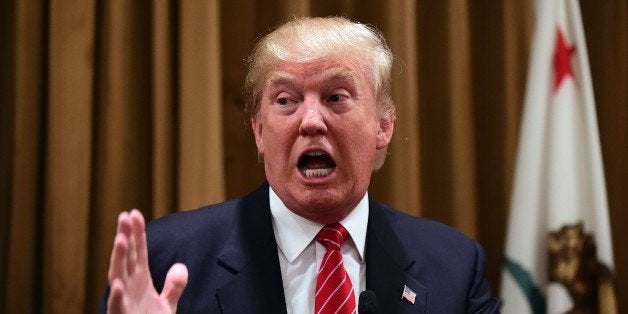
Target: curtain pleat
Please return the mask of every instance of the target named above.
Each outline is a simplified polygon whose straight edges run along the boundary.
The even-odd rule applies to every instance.
[[[109,257],[119,212],[137,207],[150,219],[243,195],[264,181],[263,165],[259,163],[252,132],[244,115],[242,84],[248,68],[245,61],[257,39],[284,22],[295,17],[342,15],[376,27],[384,33],[395,56],[392,93],[399,113],[385,166],[373,176],[370,195],[412,215],[419,215],[448,223],[481,242],[487,252],[489,282],[498,293],[505,229],[533,25],[534,1],[457,1],[367,0],[317,1],[307,0],[159,1],[32,0],[0,3],[0,244],[0,313],[94,313],[107,281]],[[626,1],[613,0],[602,3],[581,2],[594,84],[615,246],[619,310],[627,310],[628,255],[620,246],[628,228],[628,163],[628,137]]]
[[[94,128],[92,132],[94,143],[92,195],[90,225],[91,235],[89,273],[95,284],[86,286],[89,298],[88,305],[95,304],[103,290],[99,288],[106,280],[109,257],[109,253],[99,248],[110,246],[115,232],[118,212],[137,207],[150,217],[152,194],[152,144],[150,140],[152,132],[151,82],[150,63],[150,15],[143,12],[150,12],[150,7],[144,3],[135,1],[99,1],[95,47],[96,71],[93,81],[95,88],[95,96],[92,103],[94,110]]]
[[[2,223],[3,231],[9,236],[4,239],[2,257],[7,263],[2,265],[0,277],[2,281],[2,308],[6,309],[6,313],[26,313],[38,311],[39,285],[33,284],[41,281],[41,247],[38,242],[41,231],[42,180],[41,180],[43,141],[42,137],[44,108],[40,105],[46,97],[42,91],[45,83],[43,70],[44,44],[45,35],[43,34],[46,12],[42,1],[15,2],[14,12],[10,13],[15,21],[15,52],[14,73],[10,79],[15,85],[13,103],[2,103],[0,111],[13,108],[13,117],[3,127],[3,134],[9,125],[13,125],[11,143],[12,149],[0,149],[0,154],[12,159],[12,174],[8,179],[9,184],[2,189],[2,194],[10,194],[7,215],[2,214],[6,224]]]
[[[151,65],[151,78],[152,121],[153,127],[152,142],[152,205],[151,209],[152,217],[160,217],[171,212],[176,208],[177,200],[176,190],[177,178],[176,168],[177,160],[176,148],[177,140],[177,122],[178,116],[177,112],[176,73],[177,69],[175,61],[177,48],[175,42],[176,10],[172,2],[164,1],[154,1],[151,13],[151,49],[150,53]]]
[[[595,96],[599,130],[606,180],[614,249],[617,278],[617,291],[618,313],[628,313],[628,251],[625,243],[628,233],[628,194],[626,190],[628,183],[628,108],[628,28],[628,1],[610,1],[598,4],[587,1],[581,1],[581,9],[590,63],[593,87]]]
[[[385,17],[386,21],[382,27],[389,35],[387,39],[390,47],[395,54],[395,60],[392,72],[392,94],[397,107],[397,119],[391,145],[389,146],[386,164],[380,172],[374,174],[370,190],[373,192],[373,196],[411,214],[421,215],[420,158],[420,145],[418,96],[419,92],[417,56],[417,39],[416,2],[409,0],[390,1],[390,6]],[[404,180],[395,180],[395,174],[404,173]]]
[[[474,183],[476,179],[475,157],[475,141],[476,137],[473,118],[472,84],[471,80],[472,76],[471,59],[471,39],[468,3],[456,0],[449,0],[447,4],[447,14],[449,49],[448,53],[449,75],[449,92],[451,97],[449,101],[449,117],[451,132],[451,153],[452,195],[452,202],[453,225],[470,236],[476,238],[477,212],[476,187]]]
[[[275,2],[268,0],[260,1],[235,0],[220,2],[220,37],[221,51],[223,51],[220,72],[222,76],[222,93],[224,157],[224,167],[226,175],[224,179],[226,198],[234,198],[250,192],[252,188],[264,181],[264,169],[262,164],[258,162],[257,151],[250,123],[244,114],[244,96],[242,90],[243,82],[247,72],[246,60],[253,47],[255,40],[266,33],[283,19],[287,19],[287,14],[278,13],[283,8]]]
[[[179,117],[178,126],[179,130],[178,161],[178,208],[191,209],[205,204],[218,202],[225,197],[222,137],[221,79],[220,64],[221,57],[220,42],[220,25],[218,0],[209,1],[180,1],[180,29],[178,58],[179,66]]]
[[[47,100],[44,142],[44,168],[42,172],[43,190],[43,217],[40,223],[43,230],[42,249],[42,311],[53,313],[70,312],[77,313],[84,310],[86,295],[89,231],[89,219],[91,195],[93,143],[92,134],[94,109],[92,103],[94,95],[92,80],[95,72],[94,51],[95,1],[66,1],[60,0],[50,2],[48,32],[49,44],[47,54],[47,81],[46,88]]]

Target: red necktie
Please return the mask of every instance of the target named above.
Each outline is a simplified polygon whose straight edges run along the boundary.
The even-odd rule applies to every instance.
[[[317,279],[315,298],[315,314],[332,313],[356,313],[356,302],[352,283],[343,265],[343,258],[340,249],[341,245],[348,237],[348,233],[346,229],[338,223],[327,225],[316,235],[316,240],[326,247],[327,251],[323,258],[318,274]]]

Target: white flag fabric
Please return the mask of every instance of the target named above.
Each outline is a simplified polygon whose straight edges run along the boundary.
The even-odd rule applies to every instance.
[[[592,86],[583,29],[578,2],[574,0],[537,1],[535,34],[533,39],[523,111],[521,129],[507,232],[504,267],[501,293],[503,313],[562,313],[577,309],[605,313],[616,313],[612,277],[614,266],[606,192]]]

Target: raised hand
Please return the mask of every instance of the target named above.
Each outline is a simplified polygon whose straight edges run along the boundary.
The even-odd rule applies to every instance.
[[[187,283],[188,273],[186,266],[182,264],[174,264],[168,272],[161,295],[157,292],[153,284],[149,269],[144,216],[136,208],[130,212],[124,212],[119,215],[117,231],[111,256],[108,278],[111,292],[107,303],[108,313],[176,313],[177,303]]]

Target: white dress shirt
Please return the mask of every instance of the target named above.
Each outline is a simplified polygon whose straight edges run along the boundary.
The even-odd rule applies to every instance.
[[[274,232],[277,244],[287,311],[289,313],[314,313],[314,297],[317,275],[322,259],[326,252],[326,248],[314,239],[317,233],[322,229],[323,225],[310,221],[296,214],[289,210],[271,188],[269,188],[270,205]],[[366,267],[364,256],[369,207],[368,202],[368,194],[367,192],[354,210],[344,219],[340,223],[348,232],[351,237],[342,244],[343,263],[353,284],[357,306],[359,293],[366,289]]]

